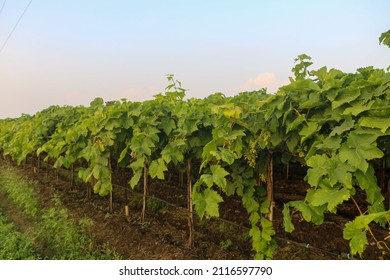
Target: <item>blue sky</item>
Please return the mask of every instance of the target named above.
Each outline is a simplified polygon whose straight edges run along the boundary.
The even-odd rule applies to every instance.
[[[317,1],[257,0],[223,1],[217,0],[199,1],[114,1],[69,0],[65,1],[34,0],[0,55],[0,117],[18,117],[22,113],[32,114],[51,105],[86,105],[96,97],[103,97],[106,101],[125,97],[129,100],[145,100],[162,91],[167,84],[165,74],[172,73],[188,89],[187,96],[201,98],[218,91],[231,96],[241,91],[267,87],[271,93],[288,81],[295,56],[305,52],[313,58],[313,70],[324,65],[353,73],[357,68],[371,65],[381,69],[390,66],[390,49],[377,43],[381,33],[390,29],[390,0],[352,1]],[[0,16],[0,46],[4,42],[18,18],[30,0],[8,0]]]

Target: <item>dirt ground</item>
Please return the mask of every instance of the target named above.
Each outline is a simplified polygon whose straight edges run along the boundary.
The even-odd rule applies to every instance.
[[[86,199],[86,187],[79,183],[70,190],[69,179],[64,175],[57,181],[54,170],[48,169],[35,173],[33,167],[28,165],[25,167],[15,167],[22,178],[39,181],[35,188],[42,207],[49,207],[52,203],[51,199],[55,194],[60,195],[62,203],[69,211],[72,218],[79,219],[86,216],[95,222],[89,231],[98,244],[108,243],[124,259],[151,260],[176,259],[252,259],[253,255],[246,225],[247,217],[239,199],[234,197],[228,198],[221,204],[221,219],[200,220],[195,217],[195,249],[188,249],[188,229],[185,205],[186,196],[185,190],[156,181],[151,182],[149,195],[161,198],[169,204],[153,199],[149,199],[145,224],[140,224],[142,198],[139,193],[114,187],[113,212],[108,211],[108,197],[93,195],[90,200]],[[274,216],[274,227],[276,231],[276,240],[279,247],[273,259],[307,259],[321,260],[323,259],[350,259],[348,242],[342,238],[342,230],[346,222],[357,214],[351,202],[340,208],[339,215],[329,214],[323,224],[319,226],[304,222],[298,214],[293,216],[295,231],[289,234],[284,231],[282,214],[283,202],[292,200],[303,199],[307,187],[303,179],[293,179],[287,181],[277,180],[275,184],[275,194],[276,206]],[[379,249],[373,239],[368,235],[369,242],[362,259],[390,259],[390,252],[385,248]],[[6,215],[10,216],[21,229],[27,221],[18,215],[17,211],[7,206],[3,195],[0,199],[0,204]],[[378,240],[383,240],[390,235],[389,230],[373,226],[372,230]],[[121,184],[127,180],[126,175],[117,174],[113,183]],[[129,216],[124,216],[124,207],[127,203],[129,207]],[[0,168],[10,164],[0,160]],[[386,243],[390,248],[390,239]],[[360,259],[359,255],[354,257]]]

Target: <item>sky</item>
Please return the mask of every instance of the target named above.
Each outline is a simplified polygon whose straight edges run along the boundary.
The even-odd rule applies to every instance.
[[[203,98],[216,92],[231,96],[240,92],[267,88],[271,94],[287,83],[296,57],[303,52],[313,58],[312,70],[325,66],[339,69],[345,72],[355,72],[358,67],[372,66],[383,69],[390,66],[390,48],[379,44],[378,39],[381,33],[390,29],[390,0],[329,0],[325,1],[251,0],[201,0],[129,1],[69,0],[65,1],[33,0],[6,43],[7,38],[30,0],[0,0],[0,49],[0,118],[19,117],[22,113],[33,114],[52,105],[88,105],[95,97],[101,97],[106,101],[124,98],[131,101],[139,101],[151,99],[168,85],[166,75],[172,73],[187,91],[186,97]]]

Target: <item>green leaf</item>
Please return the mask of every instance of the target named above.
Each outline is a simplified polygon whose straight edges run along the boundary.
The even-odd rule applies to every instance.
[[[127,156],[128,152],[128,146],[122,150],[120,154],[120,156],[118,160],[118,163],[122,162],[125,157]]]
[[[319,185],[319,183],[323,176],[327,175],[330,168],[332,168],[332,163],[330,159],[325,155],[321,155],[317,155],[313,156],[307,160],[306,165],[307,163],[307,166],[311,167],[307,172],[307,174],[305,178],[310,185],[315,187]]]
[[[290,213],[289,204],[287,203],[288,204],[284,204],[283,212],[283,225],[286,232],[291,233],[295,228],[292,222]]]
[[[99,181],[93,187],[95,193],[97,193],[101,196],[105,196],[109,194],[112,189],[112,184],[108,181],[103,181],[105,182]]]
[[[334,189],[321,188],[316,190],[310,189],[307,191],[307,195],[306,198],[311,205],[315,206],[319,206],[326,205],[327,203],[327,207],[329,211],[333,212],[336,206],[340,204],[344,201],[349,199],[350,198],[350,194],[348,188]]]
[[[356,255],[358,252],[360,256],[364,252],[365,246],[369,244],[368,243],[366,235],[366,231],[363,229],[358,225],[357,226],[355,221],[351,221],[346,224],[344,229],[343,232],[343,238],[347,240],[350,240],[349,244],[351,253],[352,255]]]
[[[151,177],[151,178],[155,178],[156,177],[159,179],[165,179],[164,172],[168,170],[168,169],[163,160],[163,159],[160,158],[160,159],[152,161],[149,167],[149,170],[148,170]]]
[[[304,114],[300,115],[296,118],[291,123],[287,125],[286,134],[293,130],[306,120],[306,116],[307,115]]]
[[[212,174],[203,174],[200,179],[202,181],[210,188],[214,184],[215,184],[222,189],[225,189],[227,183],[225,177],[230,174],[223,168],[219,165],[212,165],[210,168]]]
[[[341,89],[336,97],[336,98],[332,103],[332,110],[334,110],[338,108],[344,104],[348,103],[354,100],[360,96],[361,95],[360,91],[352,88],[344,88],[342,91]]]
[[[286,144],[290,152],[295,152],[296,150],[296,148],[299,142],[299,136],[296,134],[292,134],[294,135],[289,136],[287,140],[286,139]]]
[[[363,117],[359,120],[359,124],[363,127],[376,128],[380,129],[384,135],[390,126],[390,119],[388,118],[372,117],[366,116],[368,117]]]
[[[203,149],[202,156],[205,159],[209,158],[212,152],[217,152],[217,145],[215,140],[212,140],[206,144]]]
[[[193,197],[193,202],[195,206],[195,209],[201,220],[203,218],[205,214],[206,214],[210,216],[218,217],[219,215],[219,203],[223,202],[223,200],[221,196],[215,191],[211,189],[207,189],[202,193],[194,192]]]
[[[261,239],[261,232],[258,226],[255,225],[254,224],[249,232],[250,237],[251,236],[253,240],[258,241],[262,240]],[[259,249],[258,247],[257,251],[261,251],[260,247]]]
[[[237,155],[233,152],[231,150],[224,148],[220,147],[219,146],[218,151],[210,151],[210,154],[214,156],[217,160],[221,160],[221,159],[225,162],[229,164],[233,164],[234,161],[237,157]]]
[[[270,142],[271,143],[273,147],[277,147],[281,144],[283,140],[282,137],[283,137],[279,131],[280,130],[275,131],[277,132],[271,133]]]
[[[328,175],[330,184],[333,186],[339,183],[343,184],[346,188],[351,189],[352,187],[352,176],[351,172],[353,172],[357,169],[351,167],[349,164],[343,163],[337,160],[338,161],[334,161],[334,168],[331,168]]]
[[[84,158],[87,161],[91,161],[96,160],[96,158],[100,155],[100,151],[98,146],[92,145],[87,145],[80,153],[80,158]]]
[[[306,202],[302,201],[291,201],[291,202],[284,204],[284,207],[282,212],[283,214],[283,225],[285,229],[285,231],[291,233],[295,228],[292,222],[289,208],[292,207],[301,212],[303,217],[305,221],[309,222],[313,222],[314,224],[319,225],[323,223],[324,219],[324,207],[315,207],[307,204]]]
[[[249,222],[250,220],[251,225],[255,225],[259,222],[261,217],[260,217],[259,213],[255,212],[252,212],[249,217]]]
[[[299,134],[302,138],[301,139],[301,143],[302,143],[309,138],[314,134],[320,129],[320,126],[315,122],[308,122],[307,125],[305,125],[299,133]]]
[[[379,38],[379,44],[382,44],[387,46],[390,47],[390,30],[386,31],[388,32],[383,32]]]
[[[161,156],[168,165],[172,160],[175,165],[184,161],[184,157],[183,153],[179,150],[179,147],[170,143],[161,151]]]
[[[323,154],[324,155],[316,155],[308,160],[308,166],[313,167],[307,171],[307,177],[308,181],[311,186],[318,186],[324,176],[328,178],[328,182],[330,186],[334,186],[339,183],[342,184],[348,188],[352,188],[352,176],[351,172],[356,171],[356,168],[351,167],[348,163],[342,162],[337,155],[330,158]]]
[[[351,254],[354,255],[357,253],[362,256],[365,247],[368,243],[366,235],[367,230],[369,229],[369,225],[372,221],[377,220],[381,218],[390,219],[390,211],[386,211],[388,212],[383,212],[365,215],[358,216],[352,221],[348,222],[345,226],[343,233],[343,239],[350,240],[350,244]]]
[[[368,133],[361,133],[351,132],[348,136],[347,142],[343,144],[340,150],[339,155],[341,162],[347,162],[353,167],[361,170],[365,173],[368,168],[368,161],[377,158],[382,158],[384,154],[373,142],[377,139],[377,135],[372,134]]]
[[[257,212],[258,212],[259,208],[259,204],[254,198],[254,192],[255,192],[254,188],[248,188],[245,192],[242,197],[242,201],[243,205],[246,209],[248,213]]]
[[[343,139],[339,136],[329,136],[323,140],[322,143],[317,145],[317,149],[320,149],[325,151],[329,150],[332,151],[336,151],[340,148],[342,140]]]
[[[223,115],[228,118],[234,118],[239,119],[242,112],[242,109],[240,107],[236,106],[235,106],[232,108],[223,110]]]
[[[354,126],[355,124],[353,119],[349,117],[347,118],[345,118],[344,122],[339,126],[334,128],[330,134],[328,135],[331,137],[336,135],[340,135],[347,131],[351,130]]]
[[[317,91],[313,92],[311,92],[308,97],[309,99],[301,103],[300,104],[300,109],[307,109],[314,108],[318,109],[318,107],[322,107],[324,104],[324,103],[321,97],[321,92]],[[318,84],[314,84],[317,86],[315,90],[319,90]]]
[[[219,148],[220,152],[221,159],[225,162],[229,164],[233,164],[234,160],[238,157],[237,156],[235,153],[228,149],[224,148]]]
[[[312,222],[317,225],[319,225],[323,223],[324,219],[324,211],[326,210],[326,206],[314,207],[316,206],[310,205],[304,201],[292,201],[288,203],[289,206],[294,208],[302,213],[303,218],[308,222]]]
[[[143,174],[143,170],[142,169],[138,169],[133,175],[129,182],[130,185],[133,190],[138,183],[139,183],[140,179]]]
[[[263,201],[260,206],[260,213],[264,214],[268,214],[270,210],[270,202],[267,198],[267,200]]]
[[[96,179],[100,179],[102,177],[104,170],[103,172],[104,166],[100,165],[96,165],[93,167],[92,174],[93,172],[93,177]]]
[[[360,187],[367,192],[367,202],[371,204],[373,204],[379,199],[383,199],[383,197],[381,194],[381,190],[379,186],[378,187],[374,169],[371,164],[366,173],[363,173],[363,172],[359,170],[354,174]]]
[[[164,129],[163,130],[167,136],[168,135],[170,134],[172,130],[176,129],[176,125],[174,120],[170,118],[163,118],[159,126],[160,129]]]
[[[142,157],[139,157],[128,166],[134,171],[134,172],[141,169],[142,170],[144,168],[145,158],[141,156]]]
[[[357,104],[353,104],[353,106],[345,109],[343,113],[343,115],[351,115],[356,116],[365,111],[370,110],[374,102],[375,101],[372,101],[367,104],[365,104],[364,100]]]
[[[274,231],[272,222],[269,220],[263,217],[261,217],[261,224],[262,228],[261,237],[266,241],[270,241],[272,240],[272,236],[275,235],[275,231]]]
[[[85,182],[90,182],[90,181],[92,177],[93,173],[91,169],[92,168],[81,168],[78,172],[78,177],[81,179]]]
[[[139,155],[146,154],[144,155],[150,156],[152,152],[152,150],[151,149],[155,147],[155,143],[154,140],[157,140],[156,143],[158,140],[158,136],[157,139],[153,139],[155,138],[153,134],[149,135],[151,137],[147,137],[144,133],[139,133],[138,131],[138,134],[133,136],[132,140],[131,141],[131,146],[130,146],[132,151]]]

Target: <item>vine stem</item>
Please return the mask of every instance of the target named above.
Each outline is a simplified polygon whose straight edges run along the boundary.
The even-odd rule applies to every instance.
[[[383,248],[380,243],[375,236],[372,231],[369,225],[367,225],[367,229],[374,240],[376,242],[378,249],[383,249]],[[360,214],[360,216],[363,216],[364,214],[357,203],[355,199],[351,196],[351,199],[355,205]]]

